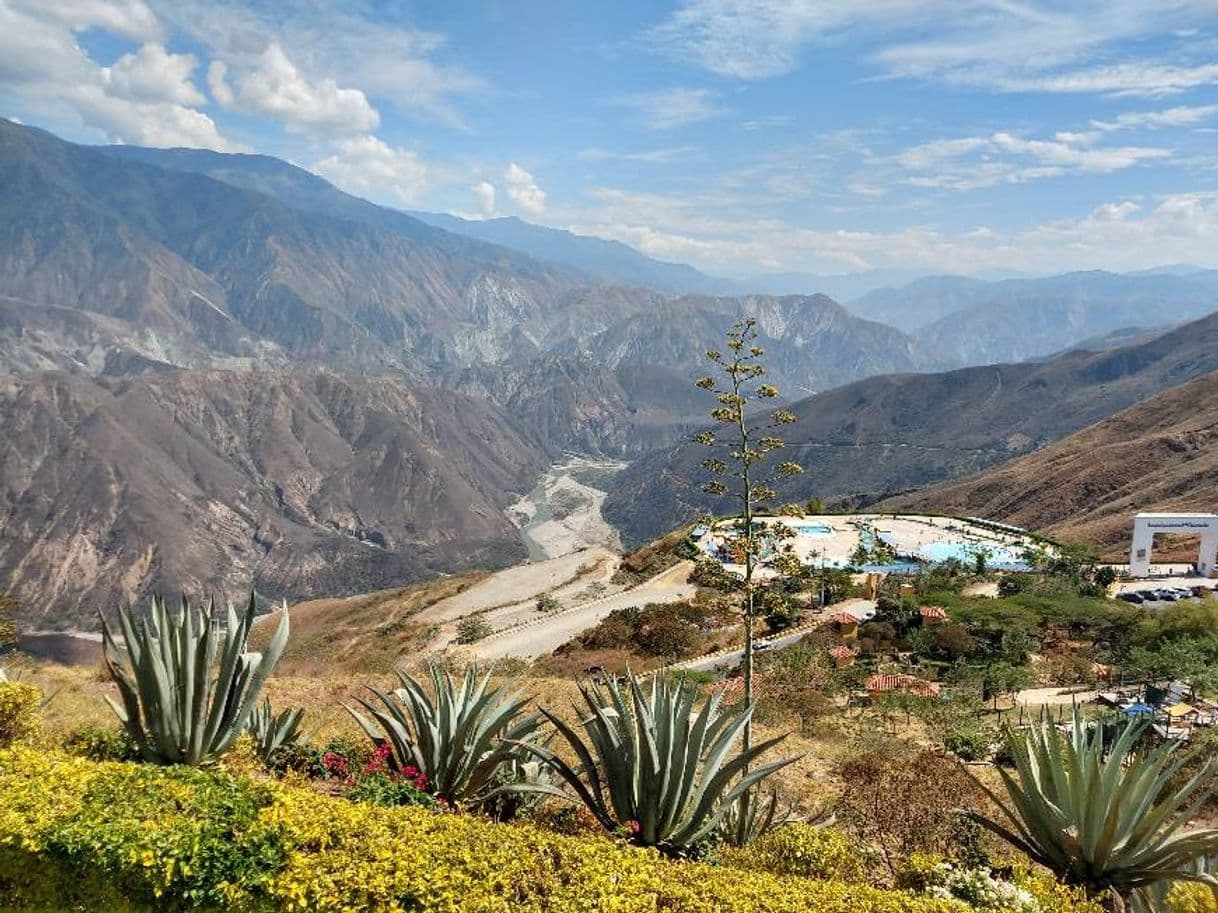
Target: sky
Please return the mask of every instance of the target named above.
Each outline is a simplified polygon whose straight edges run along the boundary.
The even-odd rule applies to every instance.
[[[80,142],[200,147],[277,155],[322,175],[347,191],[399,208],[451,212],[470,219],[508,216],[625,242],[656,258],[689,263],[715,275],[748,276],[766,272],[843,273],[892,268],[955,273],[1129,270],[1182,262],[1218,268],[1218,0],[688,0],[678,3],[565,0],[366,2],[356,0],[0,0],[0,113]]]

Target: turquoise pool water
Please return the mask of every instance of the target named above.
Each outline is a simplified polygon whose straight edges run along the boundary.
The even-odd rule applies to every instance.
[[[806,535],[830,535],[833,531],[831,527],[823,524],[800,522],[789,522],[787,525],[799,534]]]

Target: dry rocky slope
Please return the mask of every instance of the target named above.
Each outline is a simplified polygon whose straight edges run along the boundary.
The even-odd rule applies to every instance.
[[[969,368],[945,373],[873,377],[794,403],[797,422],[783,429],[789,457],[803,464],[807,473],[779,484],[780,499],[793,502],[817,495],[832,503],[870,504],[907,491],[967,475],[1033,451],[1156,394],[1218,368],[1218,317],[1217,313],[1144,343],[1096,352],[1073,351],[1044,362]],[[704,446],[679,444],[642,457],[620,474],[605,504],[605,515],[632,541],[644,541],[707,510],[726,511],[731,505],[702,495]]]
[[[973,477],[886,502],[887,507],[905,510],[930,510],[986,516],[1046,532],[1066,540],[1089,543],[1104,556],[1116,560],[1126,559],[1132,515],[1139,510],[1218,510],[1218,375],[1216,371],[1168,390],[1032,454],[1000,465]]]
[[[251,584],[267,597],[301,598],[317,594],[363,592],[459,568],[501,565],[525,558],[525,550],[503,510],[550,463],[546,451],[485,402],[452,392],[406,388],[392,379],[351,379],[322,373],[165,372],[140,377],[93,380],[62,373],[0,379],[0,578],[24,606],[22,621],[32,628],[93,624],[96,611],[151,591],[225,594],[235,598]]]

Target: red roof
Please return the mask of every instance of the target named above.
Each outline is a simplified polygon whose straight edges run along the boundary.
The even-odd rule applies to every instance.
[[[938,606],[933,606],[927,605],[920,608],[920,615],[922,619],[929,620],[945,620],[948,616],[946,609]]]
[[[869,677],[865,683],[866,690],[871,693],[889,693],[896,692],[923,697],[938,697],[940,692],[940,685],[936,682],[929,682],[911,675],[903,674],[877,674]]]
[[[860,622],[857,617],[847,612],[843,611],[834,614],[830,616],[829,621],[835,623],[845,625],[856,625]]]
[[[835,662],[840,665],[848,664],[854,660],[857,655],[857,651],[844,644],[838,644],[828,648],[828,653]]]

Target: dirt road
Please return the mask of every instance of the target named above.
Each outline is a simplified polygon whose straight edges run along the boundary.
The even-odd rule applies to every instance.
[[[552,592],[561,600],[564,591],[577,589],[598,581],[605,583],[612,577],[619,560],[617,555],[605,548],[593,547],[556,558],[518,565],[495,573],[466,591],[436,603],[418,614],[417,620],[423,622],[449,622],[471,614],[501,607],[509,607],[533,600],[541,593]]]
[[[693,562],[683,561],[668,570],[629,590],[583,603],[562,611],[530,619],[526,623],[506,628],[472,645],[470,649],[478,658],[493,659],[511,656],[529,659],[551,652],[581,632],[593,626],[617,609],[654,603],[672,602],[692,597],[696,588],[686,580],[693,568]]]

